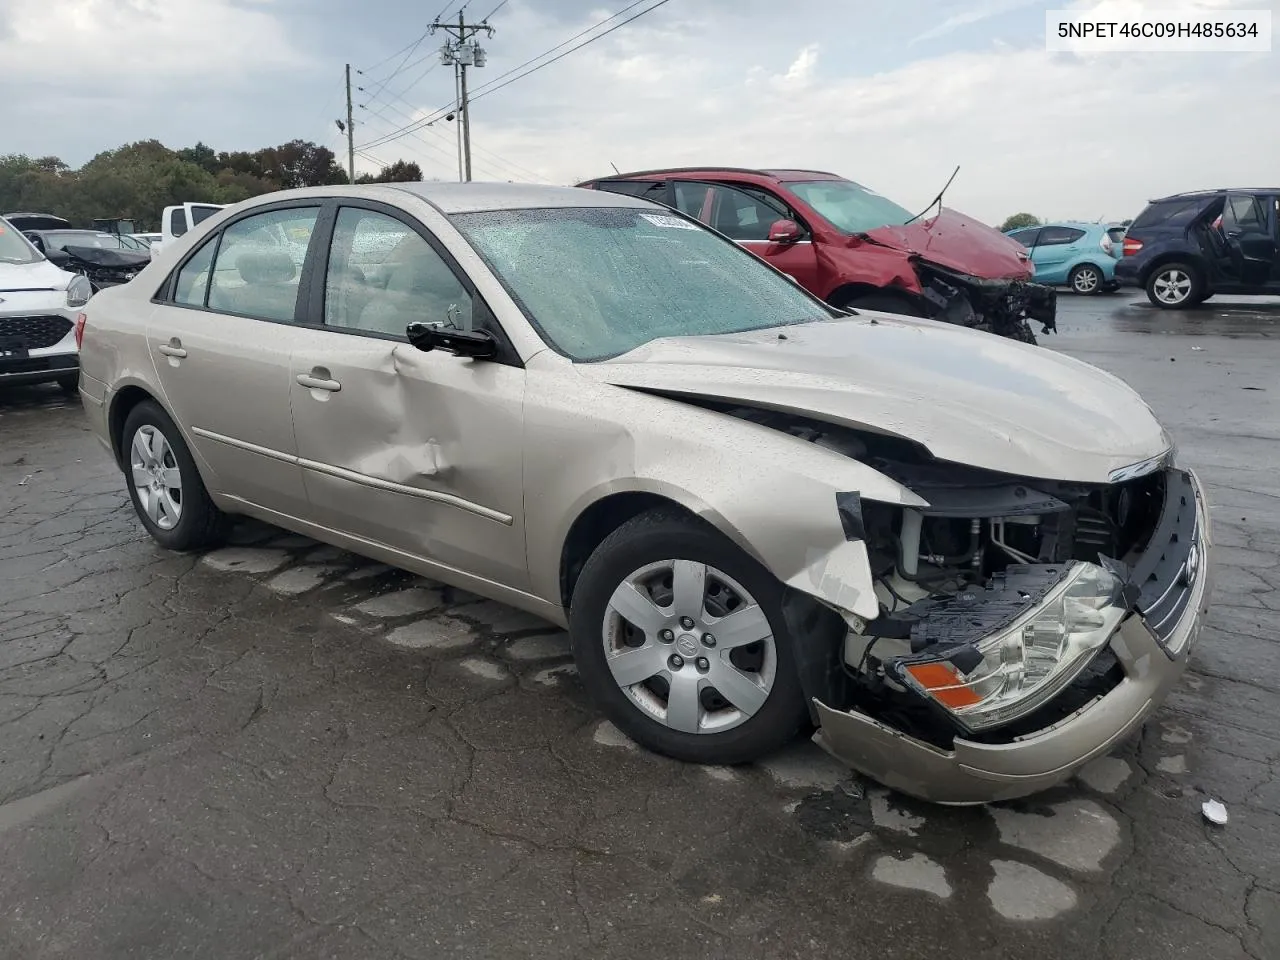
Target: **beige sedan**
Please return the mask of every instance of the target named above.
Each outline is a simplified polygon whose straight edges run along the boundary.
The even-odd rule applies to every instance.
[[[120,466],[141,522],[162,546],[187,551],[217,543],[234,515],[253,516],[567,624],[583,683],[603,711],[637,742],[674,757],[708,763],[741,763],[776,749],[805,729],[848,764],[909,794],[960,804],[1022,795],[1056,783],[1140,725],[1180,676],[1209,599],[1207,512],[1195,476],[1175,465],[1171,442],[1142,400],[1116,378],[1061,355],[932,321],[831,309],[733,242],[672,211],[635,198],[584,190],[507,185],[406,184],[280,192],[222,210],[183,237],[129,284],[95,295],[81,320],[81,393],[93,427]]]

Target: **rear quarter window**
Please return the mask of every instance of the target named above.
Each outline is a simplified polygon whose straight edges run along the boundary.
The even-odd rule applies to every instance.
[[[1167,228],[1184,228],[1190,224],[1214,202],[1210,199],[1202,197],[1193,199],[1178,199],[1150,204],[1129,227],[1130,232],[1156,227]],[[1216,204],[1221,205],[1221,197]]]

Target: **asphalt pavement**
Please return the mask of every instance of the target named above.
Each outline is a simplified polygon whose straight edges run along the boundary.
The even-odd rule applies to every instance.
[[[1181,686],[1141,733],[1067,785],[1024,802],[961,810],[913,803],[854,777],[805,741],[764,763],[735,769],[688,766],[640,751],[590,709],[574,674],[563,633],[522,613],[258,524],[238,526],[233,545],[200,557],[166,554],[136,523],[120,475],[88,432],[78,404],[46,386],[0,391],[0,958],[564,958],[968,958],[1270,960],[1280,956],[1280,302],[1229,300],[1173,316],[1122,294],[1062,299],[1060,333],[1042,342],[1118,374],[1144,394],[1207,485],[1214,523],[1217,589],[1211,619]],[[1226,825],[1206,824],[1200,806],[1210,796],[1227,805]]]

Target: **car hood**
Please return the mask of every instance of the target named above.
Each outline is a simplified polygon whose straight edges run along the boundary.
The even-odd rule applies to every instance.
[[[32,263],[22,264],[0,263],[0,291],[11,291],[64,290],[74,276],[44,259]]]
[[[949,208],[944,208],[936,216],[904,225],[886,225],[860,234],[872,242],[911,254],[958,272],[986,279],[1029,278],[1032,272],[1025,251],[1020,244],[984,223]]]
[[[861,311],[857,317],[737,334],[659,339],[607,362],[576,365],[583,374],[614,385],[679,397],[732,401],[759,408],[785,411],[918,442],[939,459],[1022,476],[1080,482],[1109,482],[1112,471],[1164,454],[1171,443],[1147,404],[1122,381],[1094,367],[1049,350],[942,323]]]

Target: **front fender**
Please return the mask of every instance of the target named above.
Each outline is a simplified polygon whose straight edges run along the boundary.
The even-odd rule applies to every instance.
[[[575,520],[601,498],[626,491],[652,494],[674,501],[722,531],[786,585],[838,609],[869,619],[878,615],[866,546],[855,530],[847,534],[837,503],[838,494],[911,506],[924,506],[926,502],[904,487],[858,461],[766,427],[673,400],[595,382],[568,372],[563,376],[531,375],[526,400],[526,469],[528,562],[535,594],[556,603],[560,597],[559,565],[565,540]]]

